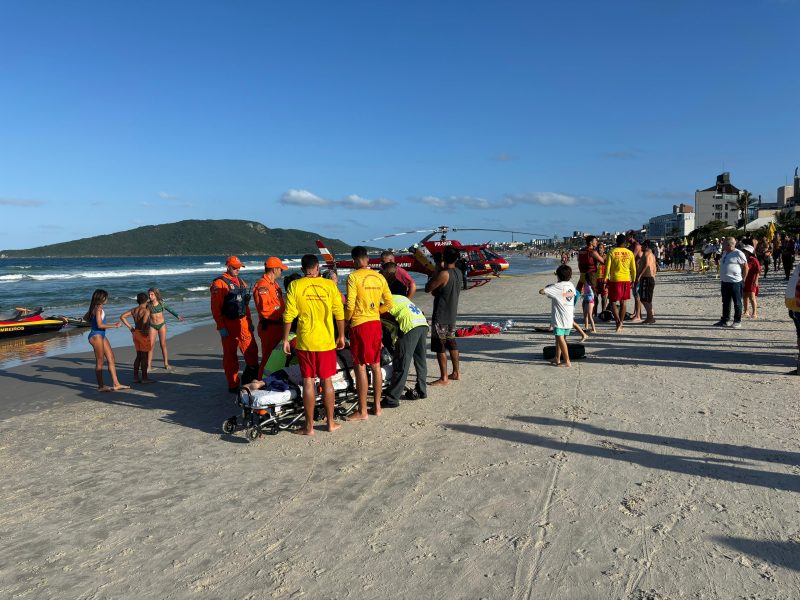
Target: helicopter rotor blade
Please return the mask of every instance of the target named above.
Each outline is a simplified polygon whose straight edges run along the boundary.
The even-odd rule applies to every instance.
[[[427,233],[433,231],[437,231],[437,229],[426,228],[428,229],[422,229],[409,231],[390,234],[370,239],[364,240],[362,242],[368,242],[407,235],[418,233]]]
[[[501,232],[515,234],[532,235],[530,236],[546,238],[550,236],[546,234],[541,234],[521,231],[511,230],[494,229],[480,228],[451,228],[451,231],[480,231]]]

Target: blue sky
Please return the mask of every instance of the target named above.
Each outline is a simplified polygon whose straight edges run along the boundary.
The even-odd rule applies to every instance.
[[[238,218],[259,221],[270,227],[296,227],[354,243],[386,233],[435,226],[510,228],[544,234],[626,229],[671,210],[673,203],[693,201],[694,190],[712,185],[718,172],[730,171],[733,184],[771,200],[800,163],[800,81],[797,48],[800,0],[573,2],[450,1],[230,2],[19,2],[0,0],[0,248],[24,248],[190,218]],[[463,234],[459,239],[504,238],[494,234]]]

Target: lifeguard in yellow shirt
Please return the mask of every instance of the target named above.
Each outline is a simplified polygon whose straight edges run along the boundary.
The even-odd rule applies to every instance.
[[[626,301],[630,299],[632,283],[636,277],[636,265],[634,253],[625,247],[626,239],[625,234],[619,234],[616,239],[616,246],[608,252],[606,259],[607,295],[616,324],[616,332],[622,331],[625,315]]]
[[[366,365],[370,366],[373,377],[374,404],[375,416],[381,416],[382,375],[380,365],[380,356],[382,333],[379,315],[390,310],[393,304],[391,293],[386,280],[382,274],[369,268],[369,260],[366,248],[362,246],[355,246],[351,252],[355,269],[348,277],[347,286],[347,304],[345,310],[345,320],[350,322],[350,346],[356,374],[356,385],[359,403],[359,409],[350,416],[348,420],[360,421],[368,419],[367,404],[368,384]]]
[[[301,258],[301,268],[305,276],[293,282],[288,289],[284,314],[283,350],[287,355],[291,353],[289,338],[292,321],[297,317],[296,352],[303,381],[303,396],[306,427],[296,432],[303,435],[313,435],[314,409],[316,396],[315,377],[320,379],[329,433],[341,427],[334,422],[334,393],[331,378],[337,371],[336,349],[344,349],[344,312],[340,294],[335,284],[330,280],[319,277],[319,264],[316,255],[307,254]],[[333,329],[334,319],[336,324],[336,338]]]

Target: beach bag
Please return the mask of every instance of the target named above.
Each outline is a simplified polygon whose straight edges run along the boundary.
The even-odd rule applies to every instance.
[[[584,358],[586,354],[585,345],[578,343],[574,344],[568,344],[568,351],[570,360]],[[552,360],[555,358],[556,350],[556,346],[552,345],[553,346],[545,346],[542,351],[544,360]]]
[[[607,322],[613,320],[613,314],[610,310],[606,309],[608,310],[601,311],[597,316],[601,321]]]

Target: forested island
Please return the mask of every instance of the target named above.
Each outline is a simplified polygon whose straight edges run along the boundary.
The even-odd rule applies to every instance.
[[[126,231],[26,249],[0,251],[0,257],[70,257],[178,256],[237,255],[277,255],[317,253],[316,240],[321,239],[333,253],[348,253],[351,246],[338,239],[323,238],[317,233],[294,229],[269,228],[259,222],[243,220],[185,220],[175,223],[144,226]]]

